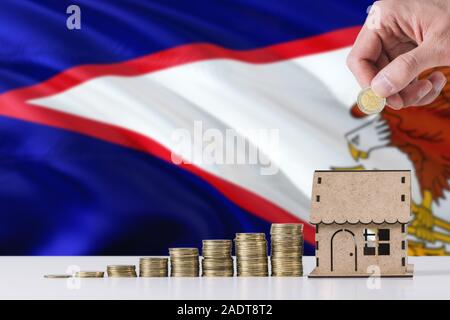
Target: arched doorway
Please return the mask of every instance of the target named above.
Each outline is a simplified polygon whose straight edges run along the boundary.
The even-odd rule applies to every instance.
[[[340,272],[348,272],[349,266],[353,266],[355,271],[357,271],[357,249],[355,237],[354,233],[352,231],[345,229],[341,229],[336,231],[333,235],[331,239],[331,271],[339,273]]]

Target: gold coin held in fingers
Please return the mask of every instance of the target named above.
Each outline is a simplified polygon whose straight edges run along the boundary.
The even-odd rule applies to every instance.
[[[361,90],[358,96],[357,100],[357,104],[359,108],[363,113],[368,114],[373,114],[381,112],[384,108],[386,104],[386,98],[381,97],[375,94],[375,93],[370,87]]]

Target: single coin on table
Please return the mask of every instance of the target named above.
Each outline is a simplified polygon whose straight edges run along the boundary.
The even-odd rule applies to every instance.
[[[48,274],[43,276],[45,277],[43,278],[50,278],[55,279],[59,278],[60,279],[64,278],[68,278],[72,277],[72,275],[66,274]]]

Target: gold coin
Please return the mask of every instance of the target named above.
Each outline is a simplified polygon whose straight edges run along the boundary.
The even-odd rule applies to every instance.
[[[303,224],[272,224],[271,229],[271,266],[272,276],[279,277],[297,277],[302,276],[303,272],[302,258],[303,254]]]
[[[268,276],[267,242],[264,233],[236,233],[235,244],[237,275],[240,277],[245,276]]]
[[[198,250],[197,248],[169,248],[171,269],[170,273],[172,277],[199,277],[199,263],[200,265]]]
[[[236,233],[236,236],[235,241],[240,241],[257,240],[265,240],[265,234],[263,233]]]
[[[161,263],[161,264],[169,262],[167,257],[143,257],[141,258],[140,259],[140,263]]]
[[[44,278],[51,278],[55,279],[60,278],[58,279],[67,278],[73,277],[71,275],[67,274],[47,274],[49,275],[44,275]]]
[[[202,276],[207,277],[229,277],[233,276],[234,272],[233,265],[233,260],[231,256],[232,246],[232,240],[226,239],[215,239],[213,240],[203,240],[203,247],[202,272]]]
[[[135,269],[135,265],[109,265],[108,264],[107,269],[116,270],[133,270]]]
[[[359,108],[363,113],[368,114],[373,114],[381,112],[384,108],[386,104],[386,98],[381,97],[375,94],[375,93],[370,87],[361,90],[358,96],[357,100],[357,104]]]
[[[360,110],[366,114],[373,114],[381,112],[386,104],[386,98],[381,97],[375,94],[371,88],[366,88],[362,90],[361,90],[358,96],[358,98],[357,103]]]
[[[80,271],[75,273],[75,277],[86,278],[103,278],[104,276],[104,272],[100,271]]]
[[[139,277],[168,277],[168,257],[145,257],[140,259],[139,270]]]
[[[107,271],[108,277],[135,277],[137,276],[135,268],[135,265],[108,265],[107,267]]]

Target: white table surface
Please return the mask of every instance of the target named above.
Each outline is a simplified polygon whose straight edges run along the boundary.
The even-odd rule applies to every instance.
[[[42,275],[55,273],[60,274],[69,269],[94,270],[105,270],[108,264],[138,264],[139,257],[77,257],[0,257],[0,299],[177,299],[181,300],[196,299],[360,299],[450,299],[450,257],[411,257],[408,262],[415,265],[415,277],[410,279],[380,278],[378,290],[373,279],[357,278],[340,279],[336,278],[317,279],[299,278],[278,278],[272,277],[260,278],[127,278],[79,279],[46,279]],[[304,270],[307,275],[314,266],[314,257],[304,257]]]

